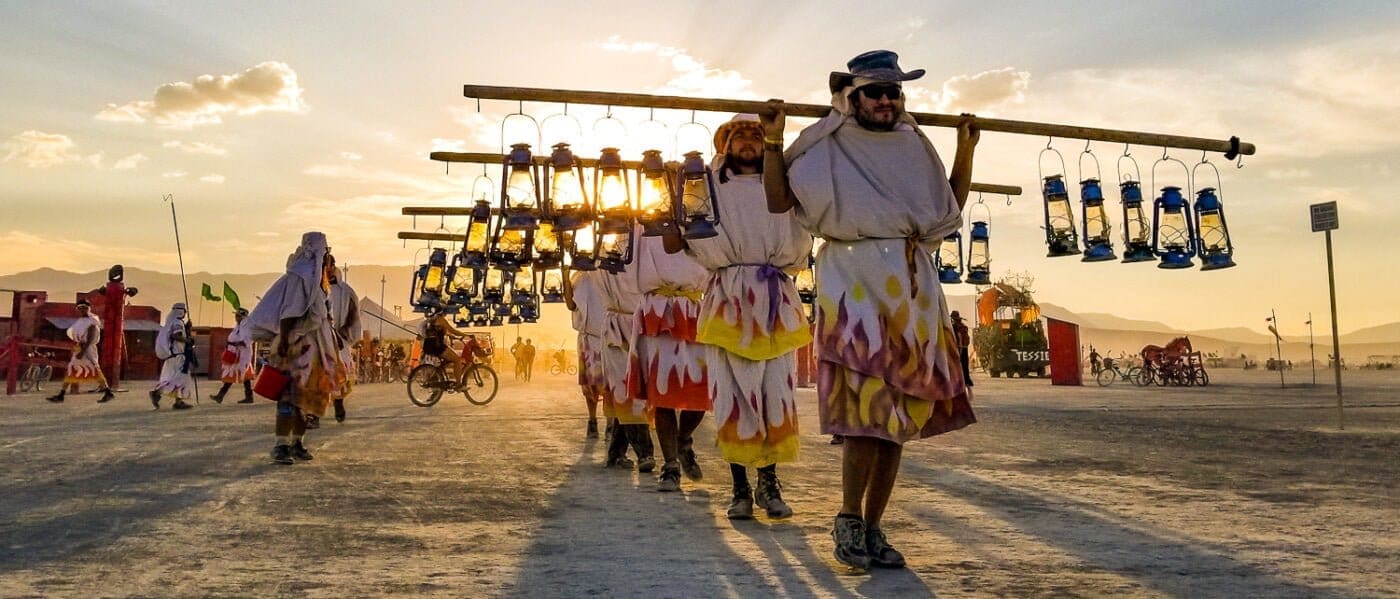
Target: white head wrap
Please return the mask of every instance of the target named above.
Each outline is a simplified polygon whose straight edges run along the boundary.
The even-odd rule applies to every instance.
[[[902,87],[899,81],[888,81],[860,76],[855,76],[849,85],[833,93],[831,100],[832,111],[812,125],[803,130],[798,139],[784,153],[785,161],[789,165],[818,142],[831,135],[848,121],[855,121],[854,109],[851,105],[850,96],[856,89],[871,84],[891,84]],[[924,142],[931,155],[934,153],[933,147],[912,116],[906,111],[902,111],[898,117],[899,125],[911,127]]]
[[[308,315],[325,319],[328,314],[326,291],[321,286],[324,275],[324,259],[329,250],[325,235],[319,232],[308,232],[303,234],[300,246],[287,258],[287,271],[263,294],[263,298],[248,317],[253,338],[260,341],[270,340],[279,333],[281,320],[292,318],[301,318]]]

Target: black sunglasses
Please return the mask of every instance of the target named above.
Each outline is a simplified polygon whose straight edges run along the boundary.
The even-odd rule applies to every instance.
[[[866,99],[873,100],[878,100],[881,98],[886,98],[890,100],[896,100],[902,97],[902,88],[898,86],[888,85],[868,85],[862,87],[858,90]]]

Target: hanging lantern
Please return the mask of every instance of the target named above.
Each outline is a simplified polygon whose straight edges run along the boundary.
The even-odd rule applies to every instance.
[[[1120,192],[1123,208],[1123,237],[1125,248],[1122,262],[1127,263],[1149,261],[1155,258],[1150,237],[1151,228],[1143,207],[1142,192],[1139,181],[1127,180],[1120,184]]]
[[[489,269],[484,275],[482,287],[482,299],[487,305],[498,304],[504,301],[505,297],[507,281],[504,272],[498,269]]]
[[[492,209],[490,204],[484,199],[478,199],[471,212],[463,246],[459,261],[461,265],[471,268],[483,268],[487,266],[489,250],[492,240],[491,215]]]
[[[512,271],[517,269],[530,260],[533,247],[533,230],[527,229],[515,229],[507,228],[505,224],[508,218],[504,216],[497,219],[494,238],[490,253],[491,264],[496,268]]]
[[[639,204],[639,221],[643,226],[643,236],[660,236],[665,223],[670,219],[674,197],[670,180],[659,150],[646,150],[643,154],[642,164],[638,174]]]
[[[1193,265],[1191,257],[1195,252],[1194,236],[1189,207],[1179,187],[1168,186],[1161,189],[1162,193],[1154,202],[1154,218],[1153,251],[1160,259],[1158,268],[1171,269],[1189,268]]]
[[[537,286],[543,303],[564,303],[563,286],[563,282],[564,274],[562,268],[552,268],[538,271],[539,280]]]
[[[594,197],[598,212],[598,226],[600,231],[613,233],[630,231],[635,212],[624,172],[623,163],[618,148],[604,148],[595,168],[595,190]]]
[[[940,283],[948,284],[961,283],[961,268],[963,257],[962,237],[961,232],[955,230],[944,237],[934,257]]]
[[[415,297],[410,299],[415,312],[427,312],[442,305],[442,292],[446,282],[447,253],[445,248],[433,248],[427,264],[421,265],[415,275],[413,283],[413,293]]]
[[[1066,187],[1061,174],[1044,177],[1042,190],[1044,201],[1046,243],[1048,248],[1048,257],[1059,257],[1079,254],[1078,241],[1072,209]]]
[[[1117,258],[1112,246],[1111,227],[1106,211],[1100,181],[1094,177],[1081,181],[1082,222],[1084,253],[1083,262],[1091,262],[1113,260]]]
[[[596,239],[592,225],[576,231],[567,231],[562,233],[563,243],[570,257],[570,267],[575,270],[584,271],[591,271],[597,269],[596,252]]]
[[[541,222],[538,230],[534,231],[532,241],[533,245],[532,258],[532,263],[536,269],[557,267],[561,265],[563,260],[563,251],[560,244],[560,237],[555,231],[553,223]]]
[[[503,172],[503,183],[501,212],[504,219],[504,228],[512,230],[528,230],[537,227],[539,212],[539,190],[536,184],[536,175],[529,143],[518,143],[511,146],[511,151],[504,161]]]
[[[1233,267],[1233,247],[1229,235],[1223,207],[1215,188],[1208,188],[1198,191],[1195,204],[1196,228],[1196,240],[1199,255],[1202,260],[1202,270],[1213,270]]]
[[[719,215],[716,206],[717,202],[711,169],[705,163],[698,151],[686,152],[680,175],[680,197],[674,202],[673,215],[678,223],[684,223],[685,229],[684,238],[690,240],[711,238],[717,236],[716,226],[719,222]]]
[[[535,291],[535,278],[533,269],[529,266],[524,266],[518,271],[510,274],[511,303],[518,304],[522,304],[527,302],[533,298]]]
[[[456,262],[451,269],[452,277],[448,284],[449,303],[456,306],[467,306],[477,295],[482,276],[482,269],[469,267],[464,265],[465,258],[464,254],[459,253],[456,258]]]
[[[545,207],[545,213],[552,219],[554,229],[559,231],[574,230],[585,226],[590,218],[582,167],[570,149],[568,143],[559,143],[554,145],[547,169],[549,185]]]
[[[966,282],[975,285],[991,285],[990,270],[989,237],[988,223],[981,221],[974,221],[971,228],[969,249],[967,263],[967,275]]]
[[[631,263],[633,255],[634,235],[634,230],[630,228],[622,232],[605,232],[600,230],[596,237],[597,259],[597,267],[612,273],[619,273],[625,270],[626,265]]]

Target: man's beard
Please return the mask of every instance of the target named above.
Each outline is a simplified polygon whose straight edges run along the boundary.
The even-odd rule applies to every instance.
[[[748,159],[742,158],[734,154],[727,154],[725,160],[725,167],[737,174],[741,168],[747,169],[751,168],[757,170],[755,171],[762,174],[763,164],[763,159],[761,155]]]
[[[899,121],[897,115],[888,122],[877,121],[873,114],[869,114],[857,108],[855,112],[855,118],[858,124],[866,129],[876,131],[892,131]]]

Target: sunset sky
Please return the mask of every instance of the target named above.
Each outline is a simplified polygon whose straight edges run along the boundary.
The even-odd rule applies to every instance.
[[[1035,273],[1039,298],[1081,311],[1157,320],[1188,328],[1246,326],[1261,330],[1271,307],[1279,309],[1285,334],[1298,334],[1309,310],[1323,323],[1328,309],[1323,237],[1309,230],[1307,205],[1336,199],[1342,226],[1335,239],[1342,330],[1400,320],[1400,233],[1400,2],[1058,2],[1050,13],[1038,2],[920,2],[650,2],[570,3],[404,2],[0,2],[0,275],[43,267],[88,271],[117,263],[174,272],[177,268],[166,193],[179,204],[187,270],[243,273],[279,271],[303,230],[325,230],[342,264],[409,264],[422,244],[403,247],[393,234],[413,226],[398,210],[405,205],[462,205],[479,167],[445,169],[426,158],[431,150],[497,151],[501,121],[515,103],[466,101],[460,94],[464,83],[826,102],[826,76],[861,51],[883,47],[899,52],[904,69],[927,68],[926,77],[905,87],[911,109],[1223,138],[1236,134],[1260,148],[1239,170],[1215,154],[1239,267],[1219,272],[1165,271],[1146,266],[1045,258],[1036,160],[1047,139],[987,132],[978,150],[974,180],[1027,188],[1012,204],[989,195],[994,274],[1021,269]],[[1106,180],[1114,181],[1122,145],[1091,144]],[[1054,140],[1076,181],[1083,140]],[[1162,148],[1133,146],[1147,185]],[[928,130],[940,152],[951,161],[952,131]],[[602,107],[570,107],[587,128],[604,113]],[[646,111],[617,109],[613,114],[632,127],[650,117]],[[1180,171],[1161,166],[1156,185],[1186,183]],[[562,111],[558,105],[525,104],[538,120]],[[691,115],[658,111],[654,117],[675,127]],[[1174,150],[1169,155],[1195,165],[1202,153]],[[697,119],[712,126],[730,115],[700,114]],[[419,219],[418,230],[433,230],[439,223]]]

